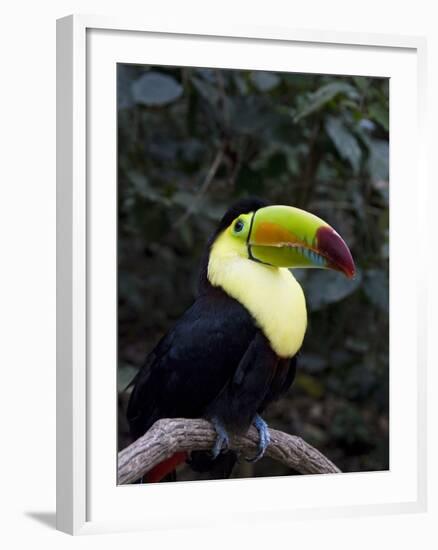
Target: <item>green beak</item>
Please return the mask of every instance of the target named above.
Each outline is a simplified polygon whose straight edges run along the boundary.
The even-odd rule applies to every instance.
[[[320,218],[303,210],[288,206],[276,205],[262,208],[256,211],[253,216],[247,237],[248,253],[250,258],[256,261],[279,267],[296,268],[325,268],[340,271],[350,278],[355,275],[355,265],[348,246],[335,230]]]

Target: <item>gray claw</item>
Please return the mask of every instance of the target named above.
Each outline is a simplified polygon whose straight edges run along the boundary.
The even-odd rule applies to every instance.
[[[213,418],[212,420],[217,436],[216,440],[211,452],[213,459],[216,459],[222,451],[226,451],[229,446],[229,437],[227,432],[222,422],[217,418]]]
[[[270,442],[270,438],[269,429],[267,423],[257,414],[254,419],[253,424],[256,428],[259,434],[259,440],[258,451],[255,456],[250,458],[246,458],[247,462],[253,463],[259,460],[263,457],[268,446]]]

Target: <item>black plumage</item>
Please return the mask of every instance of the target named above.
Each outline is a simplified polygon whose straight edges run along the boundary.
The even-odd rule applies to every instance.
[[[278,398],[292,382],[294,363],[280,358],[274,353],[267,340],[244,307],[219,288],[211,288],[210,292],[201,295],[164,337],[150,354],[136,378],[128,409],[128,418],[132,436],[138,439],[158,418],[175,417],[190,418],[220,416],[226,425],[235,431],[248,428],[255,413],[263,410],[269,402]]]
[[[157,419],[175,417],[219,419],[227,429],[236,432],[247,431],[257,413],[261,413],[270,402],[278,398],[292,384],[295,373],[295,359],[283,359],[278,357],[248,311],[237,301],[229,296],[220,288],[211,286],[206,276],[209,248],[219,232],[226,227],[240,214],[253,211],[265,205],[262,201],[246,201],[239,203],[227,212],[210,242],[202,262],[199,295],[192,306],[188,309],[148,356],[144,365],[136,377],[127,412],[132,437],[136,439],[145,433]],[[196,453],[197,459],[192,461],[193,469],[214,469],[213,460],[206,458],[206,453]],[[226,470],[227,475],[235,462],[232,458]],[[217,464],[225,458],[221,455],[216,460]]]

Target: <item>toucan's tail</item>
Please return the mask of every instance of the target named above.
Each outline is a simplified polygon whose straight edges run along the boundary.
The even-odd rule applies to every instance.
[[[159,482],[165,480],[164,478],[170,478],[166,480],[173,481],[177,480],[176,479],[175,474],[175,470],[177,466],[183,463],[187,460],[188,456],[186,452],[178,452],[173,455],[169,458],[162,462],[158,464],[147,473],[145,477],[145,481],[149,483]]]
[[[190,467],[195,471],[200,473],[209,472],[211,479],[226,479],[230,476],[237,461],[237,454],[233,451],[229,451],[222,453],[216,458],[212,459],[210,451],[192,451],[189,462]]]
[[[180,452],[176,453],[169,458],[155,466],[144,476],[143,481],[147,483],[153,483],[165,481],[176,481],[176,468],[181,464],[187,461],[192,469],[197,472],[202,473],[209,472],[211,479],[224,479],[229,477],[237,460],[237,456],[234,451],[230,451],[220,454],[214,461],[208,451],[193,451],[189,457],[187,452]]]

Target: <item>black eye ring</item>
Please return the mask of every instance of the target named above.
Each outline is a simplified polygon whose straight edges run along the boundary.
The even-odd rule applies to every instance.
[[[237,232],[241,232],[243,230],[244,226],[244,222],[241,220],[237,220],[234,227],[234,231]]]

